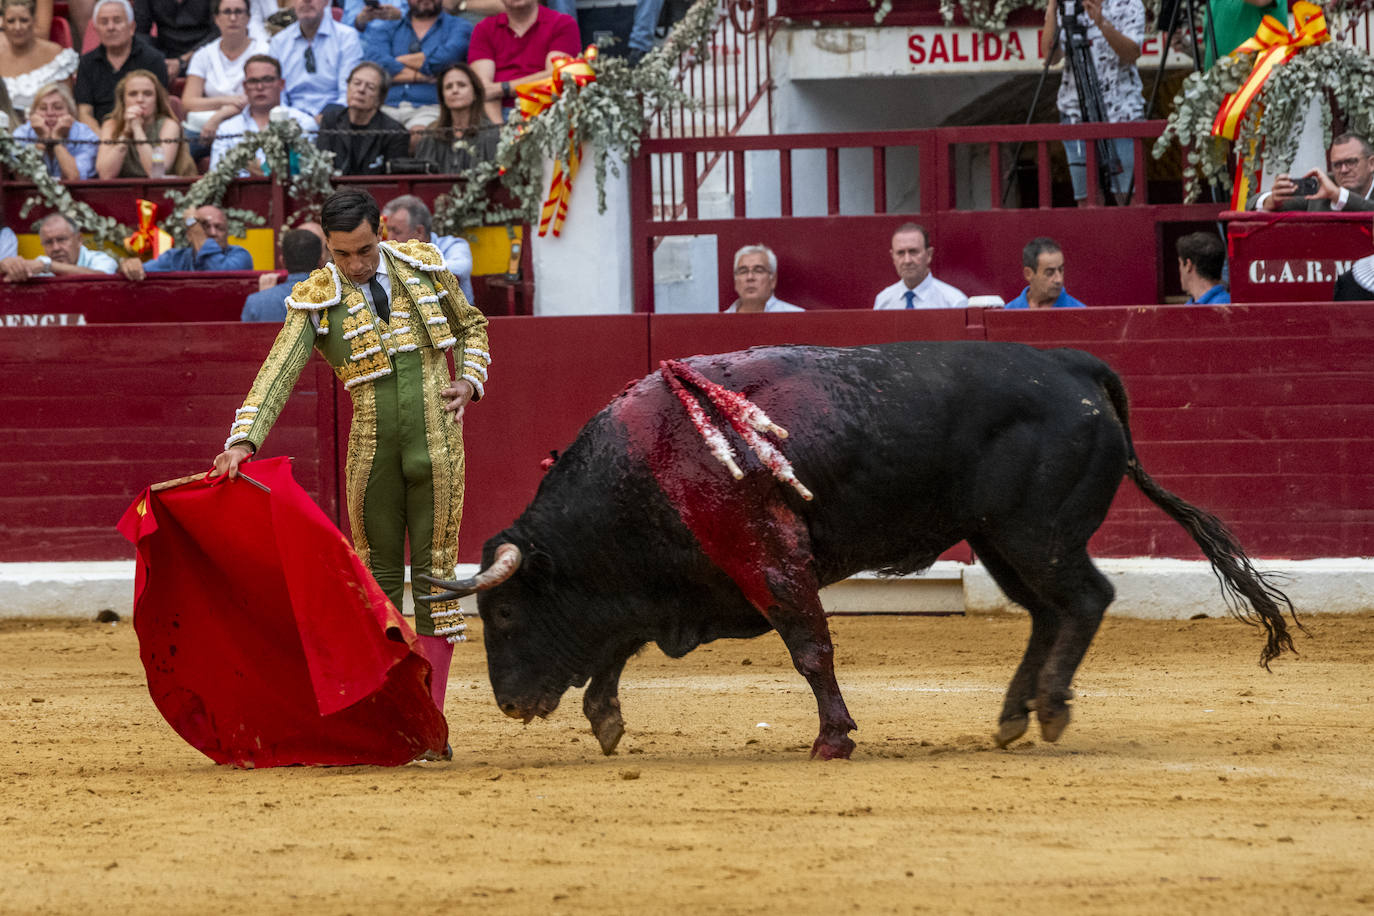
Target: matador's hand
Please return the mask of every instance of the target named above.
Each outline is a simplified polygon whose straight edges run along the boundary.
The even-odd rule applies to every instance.
[[[453,414],[453,422],[457,423],[462,419],[465,407],[475,393],[475,389],[470,382],[465,379],[458,379],[447,388],[443,389],[441,393],[446,400],[444,409]]]
[[[237,444],[227,449],[215,458],[213,471],[210,475],[212,479],[226,474],[230,479],[237,478],[240,464],[252,458],[253,452],[252,447],[242,444]]]

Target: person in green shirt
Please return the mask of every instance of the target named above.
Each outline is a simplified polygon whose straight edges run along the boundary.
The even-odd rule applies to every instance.
[[[1205,5],[1212,20],[1208,25],[1212,33],[1204,38],[1204,69],[1210,69],[1218,56],[1224,57],[1255,34],[1265,15],[1272,16],[1287,25],[1288,19],[1286,3],[1281,4],[1273,0],[1211,0]]]

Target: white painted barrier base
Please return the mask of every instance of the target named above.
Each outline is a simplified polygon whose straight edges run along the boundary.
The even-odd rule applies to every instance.
[[[134,562],[0,564],[0,617],[89,619],[104,608],[127,616],[132,610]],[[982,566],[939,562],[923,576],[886,578],[864,573],[822,591],[822,602],[830,613],[995,613],[1021,610],[1004,596]],[[1224,616],[1226,611],[1217,582],[1205,562],[1161,559],[1108,559],[1096,561],[1118,592],[1110,614],[1147,619],[1187,619],[1197,615]],[[1282,585],[1300,614],[1357,613],[1374,611],[1374,558],[1262,561],[1260,569],[1288,577]],[[474,574],[477,567],[459,567],[460,578]],[[405,612],[411,613],[408,591]]]

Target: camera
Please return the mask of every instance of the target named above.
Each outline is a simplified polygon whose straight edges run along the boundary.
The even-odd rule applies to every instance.
[[[1318,179],[1314,176],[1308,176],[1294,179],[1293,180],[1295,187],[1294,196],[1301,196],[1305,197],[1317,194],[1321,189],[1321,185]]]

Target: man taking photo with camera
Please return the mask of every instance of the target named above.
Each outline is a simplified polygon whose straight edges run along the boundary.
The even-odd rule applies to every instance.
[[[1346,133],[1335,138],[1328,152],[1332,173],[1331,177],[1320,169],[1314,168],[1298,179],[1284,173],[1277,175],[1271,189],[1253,199],[1251,209],[1273,211],[1374,211],[1374,149],[1366,139],[1356,134]]]

